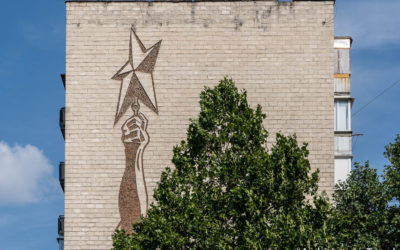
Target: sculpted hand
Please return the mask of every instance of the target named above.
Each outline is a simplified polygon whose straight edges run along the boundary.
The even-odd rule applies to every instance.
[[[144,121],[137,116],[134,116],[127,120],[125,124],[123,125],[122,130],[122,141],[125,142],[132,142],[141,143],[146,140],[144,135],[146,132],[143,125],[144,125]]]

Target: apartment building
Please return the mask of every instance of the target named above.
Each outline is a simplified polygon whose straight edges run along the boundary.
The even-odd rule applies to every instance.
[[[274,142],[276,133],[296,134],[300,143],[309,142],[311,169],[320,169],[320,188],[331,194],[336,181],[345,179],[351,167],[351,133],[350,56],[351,37],[334,38],[334,0],[306,1],[302,0],[284,1],[271,0],[255,1],[140,1],[92,1],[66,0],[66,71],[62,78],[66,91],[66,106],[60,112],[60,123],[65,141],[65,163],[60,163],[60,182],[65,193],[65,216],[59,218],[60,249],[111,249],[111,235],[116,228],[129,230],[129,225],[143,215],[152,201],[153,191],[162,171],[171,165],[172,147],[185,138],[189,119],[197,116],[199,111],[199,95],[204,86],[214,86],[226,75],[233,77],[239,89],[247,89],[249,103],[253,106],[260,104],[267,115],[264,125],[270,133],[269,144]]]

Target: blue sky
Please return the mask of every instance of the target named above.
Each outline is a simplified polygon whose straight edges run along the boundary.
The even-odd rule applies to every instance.
[[[58,162],[64,160],[64,150],[63,139],[58,126],[58,109],[64,105],[64,92],[59,74],[64,72],[65,64],[65,3],[60,0],[21,0],[4,2],[0,9],[0,148],[0,184],[0,250],[33,249],[57,249],[57,216],[63,213],[63,194],[58,183]],[[352,95],[356,98],[353,111],[357,110],[389,85],[400,78],[400,14],[400,0],[336,0],[335,35],[351,35],[354,39],[352,54]],[[400,132],[400,83],[353,118],[353,130],[357,133],[364,133],[353,145],[355,160],[360,161],[370,160],[371,164],[380,169],[386,162],[383,156],[384,146]]]
[[[353,107],[353,113],[358,110],[391,84],[400,79],[400,17],[397,13],[400,9],[400,0],[353,0],[349,1],[337,0],[335,16],[335,35],[351,35],[354,40],[351,53],[352,67],[352,95],[356,98]],[[400,133],[400,82],[393,88],[352,118],[352,128],[355,133],[361,133],[365,135],[354,139],[353,144],[354,161],[362,162],[369,160],[372,165],[380,170],[387,162],[383,156],[384,146],[395,139],[396,134]]]

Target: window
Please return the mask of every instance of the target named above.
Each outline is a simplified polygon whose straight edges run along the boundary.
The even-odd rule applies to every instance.
[[[340,181],[345,181],[348,177],[350,173],[351,169],[351,159],[349,158],[345,159],[335,159],[335,184],[336,184]]]
[[[349,119],[350,121],[350,115],[349,111],[350,107],[350,102],[347,100],[335,100],[334,108],[335,110],[335,125],[334,127],[335,131],[349,131],[350,129],[350,124]]]

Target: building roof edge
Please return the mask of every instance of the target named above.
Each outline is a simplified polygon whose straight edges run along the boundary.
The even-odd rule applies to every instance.
[[[174,3],[185,2],[246,2],[253,1],[251,2],[258,1],[275,1],[284,3],[287,2],[292,2],[290,1],[269,0],[65,0],[66,4],[68,2],[170,2]],[[333,1],[335,4],[335,0],[291,0],[294,2],[306,1],[313,2],[317,2],[326,1],[326,2]]]

